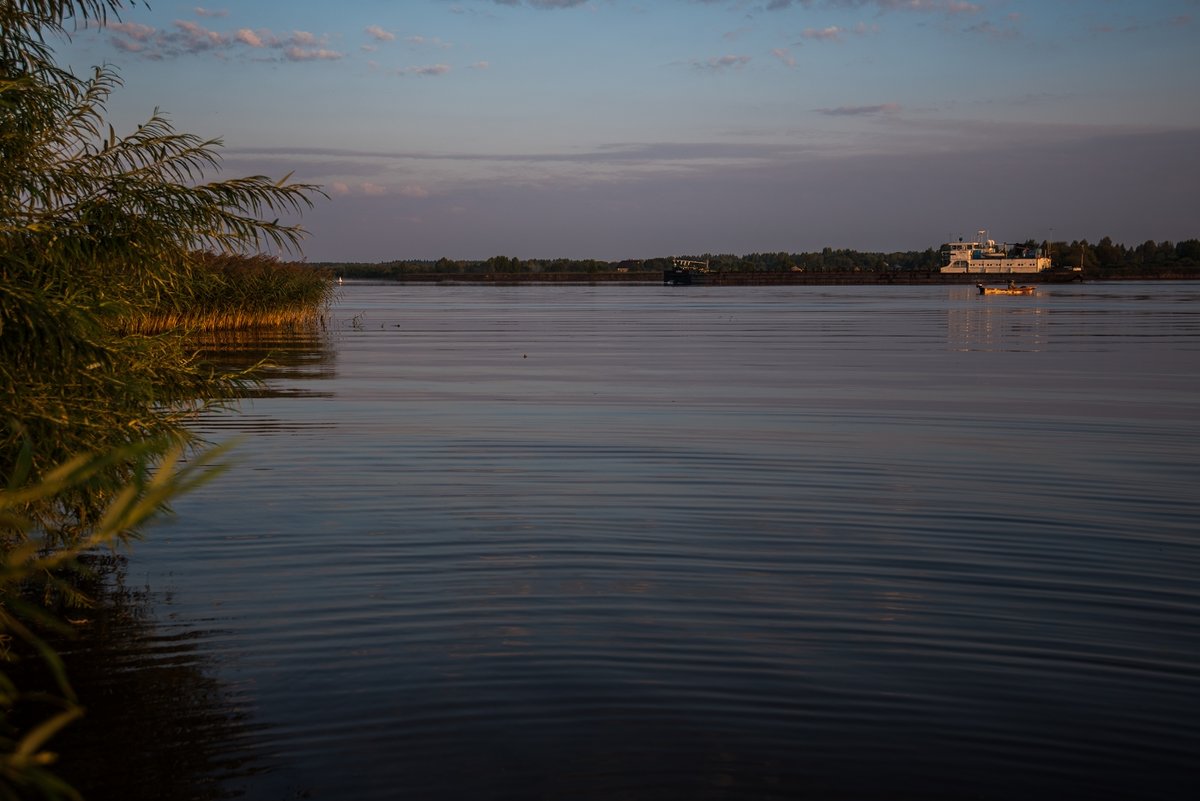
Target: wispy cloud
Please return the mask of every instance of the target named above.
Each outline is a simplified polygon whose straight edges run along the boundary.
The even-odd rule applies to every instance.
[[[979,12],[982,8],[979,4],[962,0],[820,0],[769,0],[765,8],[769,11],[779,11],[794,7],[811,8],[817,6],[855,9],[869,7],[874,7],[879,13],[890,12],[907,12],[940,13],[951,15]]]
[[[405,38],[405,42],[415,47],[435,47],[441,49],[449,49],[454,45],[437,37],[428,37],[421,35],[413,35]]]
[[[702,61],[696,61],[692,62],[692,66],[696,69],[714,71],[721,71],[731,69],[739,69],[747,64],[751,61],[751,57],[744,55],[726,55],[711,57]]]
[[[787,48],[776,48],[771,51],[771,55],[776,58],[787,67],[796,67],[796,61]]]
[[[829,26],[821,29],[811,28],[806,28],[801,34],[801,38],[809,40],[832,42],[841,42],[844,30],[838,26]]]
[[[371,25],[364,29],[364,32],[371,38],[377,41],[386,42],[394,41],[396,38],[395,34],[377,25]]]
[[[849,28],[838,26],[828,26],[824,28],[805,28],[800,35],[801,39],[813,41],[841,43],[847,35],[865,36],[879,32],[879,25],[870,25],[860,22]]]
[[[229,11],[224,9],[216,10],[208,9],[201,7],[196,7],[193,12],[198,16],[204,18],[222,18],[228,16]]]
[[[537,9],[551,9],[568,8],[586,5],[589,0],[525,0],[524,4]],[[497,5],[514,6],[522,5],[521,0],[493,0]]]
[[[284,54],[287,59],[293,61],[334,60],[339,60],[344,56],[341,52],[319,47],[317,48],[294,46],[284,48]]]
[[[391,195],[409,198],[425,198],[433,194],[425,186],[418,184],[412,184],[388,185],[368,180],[352,184],[345,181],[334,181],[329,184],[329,191],[336,196],[352,196],[379,197]]]
[[[815,111],[828,116],[860,116],[893,113],[900,110],[900,105],[895,103],[886,103],[875,105],[851,106],[842,106],[834,108],[820,108]]]
[[[447,73],[451,71],[451,66],[444,64],[433,64],[435,65],[413,66],[398,69],[396,73],[400,75],[433,76],[439,76]]]
[[[965,33],[983,36],[990,39],[1001,40],[1015,39],[1021,36],[1020,30],[1014,25],[998,26],[989,21],[982,21],[982,22],[969,26],[964,29]]]
[[[1187,13],[1166,19],[1143,18],[1127,22],[1121,25],[1105,22],[1097,23],[1091,26],[1090,30],[1094,33],[1101,34],[1128,34],[1163,28],[1177,30],[1191,27],[1194,21],[1193,17]]]

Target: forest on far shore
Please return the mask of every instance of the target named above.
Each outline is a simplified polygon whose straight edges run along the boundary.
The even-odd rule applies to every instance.
[[[349,263],[327,262],[313,264],[347,278],[404,278],[424,276],[466,277],[483,275],[525,277],[560,275],[659,274],[672,267],[674,256],[620,261],[565,259],[522,259],[495,255],[487,260],[399,260],[374,263]],[[1054,268],[1069,269],[1080,267],[1088,276],[1122,278],[1145,276],[1200,277],[1200,240],[1190,239],[1176,243],[1147,241],[1132,247],[1114,242],[1107,236],[1094,245],[1085,240],[1047,243],[1031,240],[1013,246],[1049,249]],[[725,254],[681,254],[678,258],[708,263],[710,270],[726,273],[768,273],[789,272],[818,273],[874,273],[900,271],[937,272],[941,266],[939,250],[931,248],[921,251],[873,252],[826,248],[819,252],[801,253],[772,252],[741,255]]]

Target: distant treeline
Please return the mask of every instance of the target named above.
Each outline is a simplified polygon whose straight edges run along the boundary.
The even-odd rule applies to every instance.
[[[317,265],[345,278],[416,278],[424,276],[457,277],[507,276],[531,278],[536,276],[651,277],[658,277],[673,264],[672,256],[620,261],[560,259],[520,259],[496,255],[486,260],[401,260],[377,263],[321,263]],[[1124,277],[1193,274],[1200,279],[1200,240],[1191,239],[1177,243],[1148,241],[1133,247],[1117,244],[1106,236],[1094,245],[1085,240],[1047,243],[1030,240],[1019,246],[1048,248],[1055,268],[1083,267],[1084,272],[1095,276]],[[804,253],[698,254],[682,255],[678,257],[708,263],[711,270],[725,273],[788,272],[823,273],[913,271],[936,273],[942,265],[938,249],[886,253],[826,248],[819,252]]]

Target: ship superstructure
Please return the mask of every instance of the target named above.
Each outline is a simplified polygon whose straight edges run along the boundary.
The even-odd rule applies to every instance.
[[[1011,246],[998,243],[987,237],[986,231],[979,231],[977,241],[965,242],[961,238],[956,242],[949,242],[941,246],[941,273],[1037,273],[1051,269],[1051,260],[1040,248],[1021,245]]]

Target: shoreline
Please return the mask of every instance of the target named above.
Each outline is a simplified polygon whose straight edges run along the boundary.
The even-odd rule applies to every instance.
[[[1077,273],[1058,273],[1051,275],[994,273],[980,274],[944,273],[929,271],[894,271],[890,272],[753,273],[745,272],[712,273],[697,277],[692,286],[765,286],[810,285],[814,286],[861,285],[973,285],[979,283],[1005,283],[1010,280],[1031,284],[1060,284],[1097,282],[1176,281],[1200,280],[1200,274],[1177,271],[1134,275],[1104,275],[1093,272]],[[469,275],[436,273],[395,276],[361,276],[347,277],[347,281],[365,281],[395,283],[529,284],[552,283],[582,283],[665,284],[660,273],[622,272],[572,273],[533,273],[518,275],[507,273],[485,273]]]

